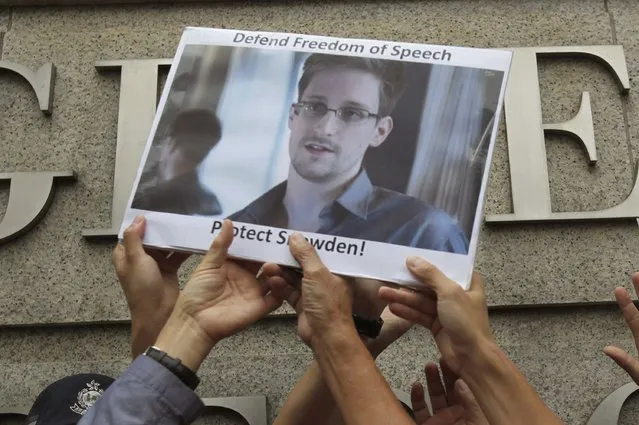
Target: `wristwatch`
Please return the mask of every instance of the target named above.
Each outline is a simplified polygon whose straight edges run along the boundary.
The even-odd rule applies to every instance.
[[[194,391],[199,384],[200,380],[194,372],[182,364],[181,360],[170,356],[165,352],[154,346],[151,346],[142,354],[153,359],[167,368],[174,374],[186,385]]]
[[[382,327],[384,322],[380,317],[376,319],[367,319],[354,314],[353,313],[353,318],[355,326],[359,334],[366,337],[373,339],[379,336]]]

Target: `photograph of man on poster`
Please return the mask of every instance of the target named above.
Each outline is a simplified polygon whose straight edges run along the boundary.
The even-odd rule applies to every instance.
[[[419,248],[465,254],[468,250],[468,238],[446,213],[414,197],[373,185],[362,163],[367,150],[382,145],[393,129],[394,123],[391,113],[404,90],[404,62],[335,55],[313,54],[304,62],[302,75],[298,85],[298,100],[291,106],[288,118],[290,166],[287,179],[230,217],[234,221],[394,244]]]
[[[463,255],[468,255],[476,225],[477,211],[504,72],[486,69],[362,57],[266,49],[195,44],[184,47],[149,146],[130,208],[179,216],[167,220],[178,220],[180,216],[197,216],[218,220],[229,218],[239,225],[256,225]]]
[[[221,125],[218,118],[212,113],[203,109],[190,109],[177,114],[171,123],[167,134],[160,144],[160,158],[150,169],[143,174],[133,205],[137,209],[187,215],[217,215],[222,213],[222,209],[216,196],[201,185],[196,169],[221,139]]]

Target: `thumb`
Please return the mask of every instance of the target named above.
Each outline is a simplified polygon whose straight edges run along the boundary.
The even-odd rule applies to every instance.
[[[410,272],[423,284],[428,288],[434,290],[437,295],[440,296],[451,290],[453,285],[458,286],[444,275],[436,266],[419,257],[412,256],[407,259],[406,264]]]
[[[202,259],[198,268],[214,268],[212,269],[220,268],[226,261],[228,253],[228,250],[233,240],[233,225],[230,220],[226,219],[223,223],[221,230],[215,238],[203,259]]]
[[[302,268],[305,276],[308,277],[315,275],[314,279],[330,273],[321,260],[315,249],[304,237],[301,233],[295,232],[289,239],[289,244],[290,252],[300,265]]]
[[[129,259],[133,259],[142,255],[145,253],[142,242],[142,238],[145,230],[145,220],[143,216],[136,216],[134,220],[124,232],[123,237],[123,243],[125,250],[125,254]]]
[[[483,279],[483,276],[479,273],[477,272],[473,272],[472,274],[469,291],[474,292],[475,292],[481,295],[482,299],[485,299],[485,287]]]
[[[457,393],[460,404],[465,410],[467,422],[475,424],[488,424],[487,420],[476,399],[473,393],[466,383],[462,380],[458,379],[455,384],[455,392]]]

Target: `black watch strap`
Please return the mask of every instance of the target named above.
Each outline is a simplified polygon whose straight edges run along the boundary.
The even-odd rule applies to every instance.
[[[170,356],[165,352],[151,345],[144,353],[144,355],[153,359],[164,366],[177,376],[183,383],[194,391],[199,384],[200,380],[194,372],[182,364],[181,360]]]
[[[359,334],[366,337],[373,339],[379,336],[382,327],[384,322],[381,317],[376,319],[367,319],[353,314],[353,318],[355,326]]]

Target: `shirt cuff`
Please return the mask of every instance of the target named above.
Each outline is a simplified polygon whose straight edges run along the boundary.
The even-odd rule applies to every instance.
[[[160,396],[168,408],[175,414],[185,420],[185,423],[191,423],[196,419],[204,408],[204,404],[194,391],[188,387],[172,372],[164,366],[151,358],[141,354],[131,365],[127,372],[146,385]]]

